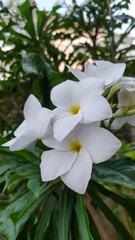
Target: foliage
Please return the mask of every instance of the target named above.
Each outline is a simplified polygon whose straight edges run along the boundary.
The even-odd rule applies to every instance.
[[[120,1],[102,1],[98,0],[90,1],[79,6],[75,3],[72,7],[62,4],[66,9],[64,16],[59,13],[61,6],[54,6],[51,12],[43,11],[38,10],[36,6],[31,6],[30,2],[27,0],[14,11],[5,7],[1,7],[0,22],[0,38],[2,46],[0,50],[0,68],[2,80],[0,86],[1,105],[0,120],[1,133],[10,130],[11,132],[6,139],[11,138],[12,130],[22,121],[22,106],[24,101],[31,91],[35,93],[41,100],[43,105],[52,109],[53,106],[49,99],[50,91],[52,87],[70,77],[70,75],[65,65],[67,64],[83,68],[85,62],[89,59],[101,59],[127,63],[127,74],[131,76],[135,74],[134,65],[135,59],[131,52],[134,48],[133,42],[129,46],[123,45],[126,38],[134,27],[134,18],[119,10],[128,9],[130,1],[126,0]],[[125,144],[124,148],[112,159],[108,161],[94,166],[92,176],[87,193],[83,196],[76,194],[63,185],[60,180],[46,183],[41,182],[39,170],[40,158],[45,146],[39,141],[29,149],[12,153],[0,146],[0,238],[11,240],[32,239],[36,240],[47,239],[66,240],[71,239],[88,240],[112,239],[106,230],[106,225],[109,229],[111,224],[114,226],[113,233],[115,228],[115,239],[120,236],[126,240],[135,239],[135,217],[134,215],[135,207],[134,203],[135,199],[134,193],[135,185],[135,148],[133,144]],[[115,32],[117,28],[121,29],[124,22],[128,24],[127,30],[122,34],[116,37]],[[1,137],[0,142],[6,142],[5,138]],[[66,47],[63,45],[67,43]]]
[[[86,3],[79,6],[75,3],[71,8],[67,5],[62,5],[65,9],[65,15],[60,15],[61,6],[54,6],[51,12],[43,11],[38,10],[35,5],[31,6],[28,0],[13,11],[5,7],[1,8],[0,21],[0,40],[2,46],[0,50],[0,58],[1,62],[0,66],[1,78],[9,81],[2,81],[0,87],[1,103],[0,124],[1,128],[0,131],[7,130],[11,130],[11,126],[16,123],[20,123],[22,116],[22,105],[31,91],[33,85],[33,91],[42,97],[42,101],[46,107],[50,103],[46,103],[46,94],[49,94],[49,88],[62,81],[70,77],[65,64],[73,65],[82,68],[87,59],[100,59],[123,62],[127,63],[127,74],[131,76],[135,74],[134,69],[134,55],[132,54],[134,47],[132,40],[128,35],[134,27],[134,18],[122,12],[129,7],[129,0],[121,1],[110,1],[110,6],[108,0],[104,1],[97,0]],[[41,55],[37,58],[31,56],[31,60],[38,69],[25,71],[23,61],[27,63],[29,54],[36,54]],[[48,72],[46,68],[41,68],[40,58],[43,58],[52,68],[56,72],[52,79],[48,79]],[[127,28],[124,33],[117,35],[115,33],[117,29],[121,29],[126,22]],[[125,44],[128,37],[129,44]],[[58,70],[63,73],[58,73]],[[38,88],[38,93],[35,89]]]

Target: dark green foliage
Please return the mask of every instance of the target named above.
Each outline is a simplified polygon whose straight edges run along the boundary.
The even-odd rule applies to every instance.
[[[36,6],[31,6],[28,0],[26,0],[22,5],[18,6],[17,10],[13,11],[9,8],[1,8],[0,21],[1,30],[0,31],[0,38],[2,46],[0,50],[0,59],[2,63],[0,66],[0,71],[2,75],[2,79],[8,79],[8,81],[2,81],[0,84],[1,107],[0,118],[0,131],[12,129],[14,123],[19,124],[22,119],[22,106],[27,97],[32,91],[42,98],[42,103],[46,106],[51,106],[48,97],[53,86],[63,81],[71,76],[68,72],[65,64],[74,64],[83,67],[85,62],[90,58],[95,59],[110,60],[116,62],[127,62],[127,67],[126,74],[134,76],[134,57],[132,53],[135,47],[129,34],[135,26],[134,18],[122,12],[124,9],[128,9],[130,1],[110,1],[110,6],[108,0],[102,1],[98,0],[90,1],[80,6],[76,4],[70,8],[66,5],[63,6],[66,8],[64,16],[58,13],[62,6],[55,6],[51,12],[37,10]],[[123,34],[115,34],[115,30],[121,29],[124,23],[127,23],[127,28]],[[127,37],[129,41],[128,45],[122,45]],[[8,51],[4,51],[4,47],[8,47]],[[47,70],[50,63],[49,72]],[[61,68],[61,73],[57,73]]]
[[[89,1],[79,6],[75,4],[71,7],[64,5],[67,11],[63,15],[59,13],[61,6],[54,6],[51,12],[37,10],[37,6],[31,6],[30,1],[26,0],[23,4],[17,7],[15,11],[11,9],[5,8],[0,5],[0,39],[2,46],[0,50],[0,67],[1,77],[4,81],[0,81],[0,127],[1,135],[6,131],[11,131],[6,138],[0,137],[0,144],[1,144],[12,137],[12,132],[19,124],[22,120],[22,108],[27,97],[32,92],[39,98],[43,106],[53,109],[53,106],[50,100],[50,92],[52,87],[68,79],[71,79],[71,75],[65,65],[79,65],[82,69],[87,59],[96,59],[109,60],[115,62],[127,62],[126,75],[135,76],[135,58],[131,53],[135,47],[131,40],[129,45],[122,45],[135,25],[135,19],[121,10],[128,9],[130,1],[126,0],[117,1],[99,0]],[[92,213],[89,208],[94,209],[96,213],[100,210],[114,227],[121,237],[126,240],[135,239],[134,222],[135,224],[135,199],[134,195],[135,183],[135,161],[134,146],[130,146],[108,161],[93,166],[92,179],[89,184],[86,195],[81,196],[68,189],[59,179],[55,181],[46,183],[42,183],[40,176],[40,172],[39,165],[42,152],[48,149],[39,140],[36,145],[32,145],[29,149],[13,153],[4,148],[0,147],[0,238],[8,240],[96,240],[103,239],[100,230],[103,226],[99,219],[95,220]],[[131,231],[129,231],[127,222],[122,218],[120,219],[115,209],[109,207],[110,202],[115,203],[118,211],[119,207],[125,210],[128,223],[132,223]],[[122,27],[124,23],[128,24],[126,31],[119,35],[115,35],[115,30]],[[65,42],[67,42],[67,47],[61,47]],[[3,47],[10,47],[6,52]],[[89,204],[86,203],[86,196],[89,200]],[[110,237],[106,235],[106,238],[110,239]]]
[[[98,235],[95,224],[92,219],[92,216],[86,211],[85,204],[85,198],[75,193],[63,186],[61,182],[57,181],[53,183],[41,183],[39,169],[39,165],[40,161],[38,157],[30,151],[27,150],[14,153],[1,149],[0,152],[0,167],[1,175],[0,179],[1,185],[1,192],[3,187],[3,193],[4,199],[0,201],[0,233],[8,239],[33,239],[37,240],[44,239],[49,239],[48,236],[53,237],[53,229],[54,227],[55,238],[61,240],[68,240],[71,236],[81,240],[82,239],[100,239],[100,235]],[[102,198],[99,193],[111,199],[118,204],[124,207],[134,223],[135,221],[134,212],[135,210],[134,199],[124,194],[116,193],[112,188],[112,191],[110,185],[115,184],[115,186],[120,188],[124,185],[131,189],[134,188],[133,182],[134,180],[134,175],[130,174],[130,185],[127,175],[128,169],[134,170],[134,161],[130,159],[124,159],[124,158],[109,161],[95,166],[94,169],[92,179],[95,180],[90,182],[88,189],[88,194],[92,197],[94,206],[100,208],[108,219],[114,226],[118,232],[122,235],[124,239],[133,239],[124,226],[113,212],[108,207],[106,203],[104,203]],[[96,178],[95,170],[100,173],[100,179]],[[106,168],[106,174],[110,173],[110,178],[105,177],[105,166]],[[118,176],[123,176],[123,182],[120,182]],[[119,167],[122,160],[123,160],[123,166]],[[105,181],[107,188],[102,186]],[[94,181],[101,180],[99,183]],[[113,177],[111,178],[111,173],[113,173]],[[116,161],[118,164],[116,169]],[[116,182],[112,180],[116,178]],[[76,229],[72,230],[76,225]]]

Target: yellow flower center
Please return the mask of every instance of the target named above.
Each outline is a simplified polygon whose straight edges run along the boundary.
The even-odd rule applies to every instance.
[[[70,108],[70,112],[73,116],[74,115],[78,113],[80,109],[80,105],[75,105]]]
[[[82,144],[77,140],[75,140],[71,142],[70,147],[70,151],[76,153],[76,152],[79,153],[82,147]]]

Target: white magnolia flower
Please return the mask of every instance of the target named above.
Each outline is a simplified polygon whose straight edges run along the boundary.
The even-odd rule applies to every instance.
[[[116,116],[112,123],[111,128],[116,129],[118,129],[122,127],[125,123],[129,123],[130,125],[135,126],[135,91],[130,92],[124,89],[121,89],[118,95],[118,107],[119,109],[115,112],[114,117]],[[120,117],[116,117],[119,116],[120,114]]]
[[[113,84],[121,78],[124,72],[125,68],[126,65],[123,63],[112,63],[107,61],[103,61],[97,60],[96,63],[96,65],[89,63],[91,62],[86,63],[85,67],[84,72],[77,70],[76,70],[69,66],[67,66],[68,68],[77,79],[81,80],[85,78],[94,77],[99,78],[105,82],[105,87],[111,86]]]
[[[104,83],[100,79],[92,78],[90,82],[89,79],[85,79],[85,81],[76,82],[68,80],[63,83],[58,85],[52,89],[51,94],[51,99],[53,103],[57,107],[54,111],[54,117],[55,119],[53,127],[54,127],[54,137],[59,141],[63,140],[79,122],[84,123],[84,124],[102,120],[111,117],[112,113],[110,106],[106,99],[101,95],[103,91],[103,87]]]
[[[52,111],[45,108],[41,107],[41,105],[34,95],[31,94],[28,98],[24,106],[24,115],[25,119],[21,124],[16,130],[14,133],[15,137],[15,138],[3,144],[3,146],[7,146],[12,151],[20,150],[23,149],[36,140],[41,138],[44,137],[46,131],[52,117]]]
[[[115,82],[117,83],[113,86],[116,87],[118,89],[122,88],[130,92],[135,91],[135,78],[129,77],[125,77],[127,76],[120,78],[118,82]]]
[[[121,145],[120,141],[111,133],[105,129],[99,127],[99,123],[92,123],[87,125],[80,124],[61,142],[56,141],[56,139],[50,137],[42,140],[44,144],[54,149],[49,151],[45,151],[42,155],[41,159],[42,159],[40,166],[41,172],[41,176],[43,181],[49,181],[60,177],[63,182],[71,189],[78,193],[83,194],[86,190],[89,181],[91,177],[92,167],[93,163],[97,164],[107,160],[113,155],[114,155]]]

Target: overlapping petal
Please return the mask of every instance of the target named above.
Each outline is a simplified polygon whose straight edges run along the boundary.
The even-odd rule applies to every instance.
[[[13,151],[15,151],[20,150],[25,148],[30,144],[34,142],[35,140],[40,139],[44,136],[46,132],[51,120],[53,116],[53,112],[51,110],[44,108],[42,108],[40,103],[39,102],[35,97],[35,96],[31,94],[28,98],[25,104],[24,109],[24,115],[25,119],[21,124],[16,130],[14,133],[15,136],[16,137],[2,146],[10,146],[10,150]]]
[[[130,116],[127,116],[127,117],[126,121],[131,125],[135,127],[135,114],[134,114]]]
[[[130,92],[124,89],[122,89],[119,91],[118,98],[118,107],[122,107],[121,108],[127,107],[131,108],[132,106],[135,107],[135,91]]]
[[[38,123],[38,138],[41,139],[46,133],[47,127],[48,127],[50,122],[53,117],[53,112],[50,110],[46,108],[40,108],[37,118],[38,117],[37,121]]]
[[[111,129],[120,129],[126,122],[126,121],[125,117],[119,117],[115,119],[114,119],[111,125]]]
[[[111,126],[112,129],[119,129],[126,123],[130,124],[130,125],[135,127],[135,114],[129,116],[119,117],[115,118],[112,123]]]
[[[81,105],[83,117],[81,122],[84,123],[90,123],[94,121],[100,121],[104,119],[109,118],[112,116],[112,111],[109,104],[105,98],[101,96],[92,96],[92,97],[87,95],[87,97],[86,95],[81,103]]]
[[[24,111],[23,109],[24,116],[28,123],[32,124],[36,124],[36,116],[34,119],[34,115],[35,117],[37,113],[38,115],[38,111],[41,109],[41,105],[40,103],[35,96],[31,94],[26,101],[25,105],[24,106]]]
[[[14,134],[16,137],[20,137],[25,131],[28,127],[27,121],[25,119],[15,131]]]
[[[76,159],[77,155],[75,152],[74,154],[68,151],[63,152],[61,151],[51,150],[49,151],[45,151],[42,155],[41,159],[42,159],[40,166],[41,172],[41,176],[43,181],[49,181],[55,179],[65,173],[69,171],[74,163]]]
[[[105,129],[96,127],[98,128],[91,128],[89,133],[87,134],[90,134],[89,145],[88,144],[88,149],[91,155],[92,159],[94,163],[99,163],[107,160],[115,154],[120,147],[121,145],[121,143],[118,138],[115,137],[112,133]]]
[[[97,60],[96,62],[97,68],[97,77],[99,76],[103,79],[105,79],[105,84],[106,86],[111,85],[113,84],[121,78],[125,70],[126,65],[123,63],[113,63],[106,61]]]
[[[80,80],[84,80],[84,78],[89,77],[89,78],[92,77],[98,78],[105,82],[105,86],[107,87],[110,86],[119,80],[122,76],[124,72],[125,68],[126,65],[123,63],[113,63],[106,61],[97,60],[96,63],[96,65],[91,64],[90,62],[86,63],[85,67],[84,72],[76,70],[68,66],[69,69],[75,77],[76,77]]]
[[[104,91],[104,81],[100,79],[102,78],[93,77],[86,77],[85,76],[84,81],[80,81],[78,84],[78,95],[79,99],[83,97],[84,95],[85,92],[85,95],[101,95]]]
[[[117,84],[115,84],[118,89],[121,88],[125,89],[130,92],[135,91],[135,78],[125,76],[125,77],[120,78],[118,82],[115,83]]]
[[[54,132],[54,136],[58,141],[62,141],[74,128],[80,121],[82,118],[82,113],[80,110],[77,114],[73,115],[69,114],[71,115],[64,117],[60,118],[54,122],[53,127]]]
[[[89,153],[86,149],[82,149],[77,158],[71,169],[66,173],[65,174],[60,176],[60,177],[65,184],[71,189],[76,192],[80,193],[81,194],[85,193],[87,186],[91,176],[92,166],[92,161],[91,157]]]
[[[17,137],[10,141],[12,141],[12,146],[11,143],[9,149],[12,151],[16,151],[21,150],[27,147],[31,144],[38,138],[37,134],[38,133],[33,130],[35,129],[30,129],[26,131],[21,135],[22,136]]]
[[[51,92],[51,101],[52,101],[54,105],[62,109],[69,109],[71,106],[76,104],[76,102],[78,99],[76,95],[77,91],[77,83],[73,81],[69,80],[66,81],[54,87]]]
[[[90,77],[91,76],[96,77],[97,75],[97,66],[89,62],[88,61],[85,65],[84,74],[85,72],[86,77]]]
[[[81,71],[77,70],[73,68],[68,65],[66,65],[71,73],[78,79],[80,80],[84,78],[85,77],[86,77],[85,73]]]

